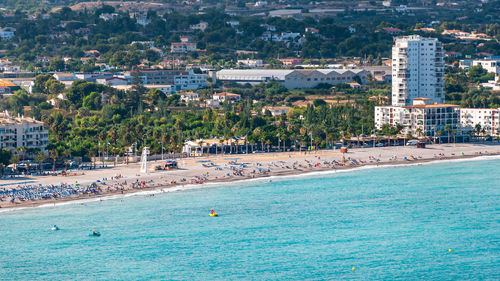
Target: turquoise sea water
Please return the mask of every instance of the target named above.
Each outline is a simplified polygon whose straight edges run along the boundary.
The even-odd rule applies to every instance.
[[[419,166],[391,167],[297,177],[229,184],[146,196],[136,196],[120,199],[0,213],[0,280],[238,280],[500,280],[500,160],[477,161],[439,163]],[[94,227],[102,233],[102,237],[89,237],[88,232]],[[212,207],[221,215],[215,218],[207,216]],[[57,224],[62,230],[50,231],[52,224]]]

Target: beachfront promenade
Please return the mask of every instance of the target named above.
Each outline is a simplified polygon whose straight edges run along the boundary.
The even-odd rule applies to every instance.
[[[419,149],[414,146],[396,147],[358,148],[343,154],[338,150],[322,150],[309,152],[293,152],[275,153],[213,155],[206,157],[188,158],[179,160],[179,169],[164,171],[154,171],[155,162],[151,162],[147,174],[140,172],[140,164],[119,165],[113,168],[89,170],[80,170],[72,172],[65,176],[29,176],[18,178],[0,180],[0,204],[1,208],[20,206],[31,206],[59,201],[127,193],[147,189],[165,188],[219,181],[231,181],[277,175],[290,175],[310,172],[351,168],[368,165],[406,164],[443,159],[473,157],[484,155],[500,155],[500,145],[468,144],[447,144],[445,145],[430,145],[423,149]]]

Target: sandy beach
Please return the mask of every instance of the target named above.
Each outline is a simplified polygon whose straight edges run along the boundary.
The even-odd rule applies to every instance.
[[[154,166],[159,165],[161,161],[149,163],[147,174],[140,173],[140,164],[119,165],[119,167],[91,170],[81,170],[71,171],[67,176],[29,176],[21,178],[6,179],[0,180],[0,189],[4,194],[0,199],[0,208],[25,207],[31,207],[65,201],[93,198],[118,194],[124,194],[155,189],[168,189],[174,187],[181,188],[186,185],[213,182],[228,182],[263,177],[286,175],[294,175],[318,171],[349,169],[369,165],[390,165],[420,163],[437,160],[467,158],[489,155],[500,155],[500,145],[480,144],[447,144],[443,145],[429,145],[424,149],[419,149],[414,146],[363,148],[352,149],[343,155],[339,150],[325,150],[309,152],[295,152],[273,153],[212,155],[207,157],[189,158],[178,160],[179,169],[164,171],[154,171]],[[32,193],[40,194],[42,189],[50,194],[40,198]],[[11,190],[22,191],[13,198],[10,194]]]

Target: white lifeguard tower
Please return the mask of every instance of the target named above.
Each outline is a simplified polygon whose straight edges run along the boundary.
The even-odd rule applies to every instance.
[[[149,149],[149,147],[144,147],[142,151],[141,160],[141,168],[140,172],[143,173],[148,173],[147,163],[147,159],[150,152]]]

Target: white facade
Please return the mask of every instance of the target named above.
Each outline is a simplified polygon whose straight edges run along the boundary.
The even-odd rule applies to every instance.
[[[477,125],[480,125],[481,130],[484,130],[484,135],[497,136],[499,135],[500,125],[500,108],[462,108],[460,112],[460,122],[462,127],[468,128],[474,131]]]
[[[13,151],[17,148],[24,147],[31,149],[40,149],[41,151],[45,151],[48,144],[48,130],[44,128],[43,122],[22,116],[23,117],[12,117],[7,112],[3,113],[0,113],[0,148],[4,148]]]
[[[175,93],[175,88],[170,85],[143,85],[145,88],[150,89],[157,89],[162,92],[166,95],[171,95]]]
[[[490,89],[494,91],[500,91],[500,75],[496,75],[494,79],[495,80],[490,80],[486,83],[481,83],[481,85],[485,88]]]
[[[245,66],[249,68],[259,68],[263,67],[263,61],[260,59],[247,59],[243,60],[237,60],[238,65],[243,66]]]
[[[412,104],[412,100],[418,97],[429,98],[432,103],[444,103],[444,67],[443,58],[444,54],[442,45],[437,39],[431,38],[424,38],[417,35],[410,36],[396,37],[392,50],[392,105],[397,106],[407,106]]]
[[[174,78],[174,84],[176,88],[177,92],[179,90],[198,89],[203,88],[206,86],[207,80],[207,76],[203,74],[195,74],[191,72],[189,72],[186,74],[179,75]]]
[[[96,83],[101,84],[108,85],[106,86],[123,85],[127,85],[128,83],[127,79],[122,78],[118,77],[112,77],[110,78],[104,78],[96,79]]]
[[[197,74],[190,70],[143,70],[145,71],[140,71],[140,75],[138,77],[140,80],[142,85],[173,85],[172,91],[175,92],[180,90],[193,89],[197,89],[205,87],[207,82],[207,75],[203,74]],[[125,72],[125,74],[118,76],[127,80],[128,84],[132,84],[133,80],[133,76],[131,72]]]
[[[263,107],[261,112],[264,114],[268,111],[270,112],[272,116],[280,116],[283,114],[288,114],[288,113],[291,109],[290,107],[286,106],[276,106],[274,107],[268,106],[264,107]]]
[[[194,101],[199,101],[199,95],[198,93],[190,92],[183,92],[185,93],[181,93],[180,98],[183,101],[187,103]]]
[[[388,124],[393,127],[399,124],[404,126],[402,133],[405,134],[410,133],[415,136],[436,136],[437,131],[441,131],[444,135],[446,125],[449,125],[451,130],[456,132],[461,135],[463,133],[460,124],[460,108],[458,105],[444,104],[430,104],[430,99],[416,99],[416,104],[409,106],[379,106],[375,107],[375,125],[377,129],[382,129],[383,124]]]
[[[500,59],[483,59],[481,60],[460,60],[459,65],[460,68],[467,69],[471,67],[471,66],[475,66],[479,65],[488,72],[493,73],[495,73],[495,75],[500,75]]]
[[[192,52],[196,51],[196,43],[185,42],[182,42],[178,43],[172,43],[171,46],[171,52],[174,53],[183,53]]]
[[[213,95],[212,99],[217,102],[226,102],[224,101],[233,102],[238,102],[241,100],[241,96],[238,94],[231,93],[225,92],[221,92],[223,93],[218,93]]]

